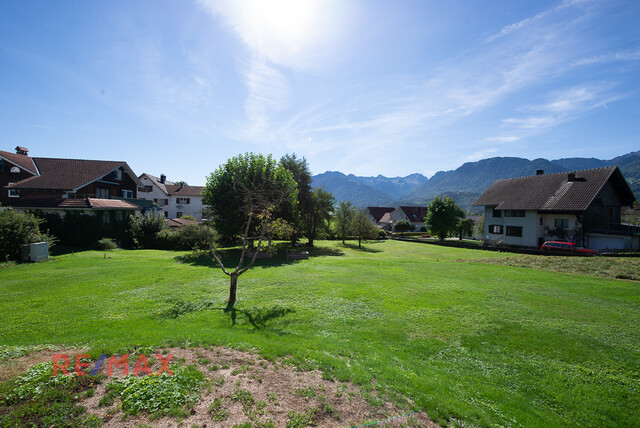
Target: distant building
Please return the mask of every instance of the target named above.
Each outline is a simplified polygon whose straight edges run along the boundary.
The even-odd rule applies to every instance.
[[[392,211],[384,214],[379,223],[386,228],[392,228],[397,221],[402,220],[408,221],[414,228],[417,231],[424,226],[424,218],[426,217],[428,209],[427,207],[411,206],[400,206]]]
[[[199,220],[203,219],[203,214],[202,191],[205,188],[201,186],[192,186],[180,184],[175,184],[167,179],[163,173],[159,178],[145,172],[139,177],[142,185],[138,190],[141,199],[150,200],[159,205],[164,214],[165,218],[178,218],[188,215],[192,216]]]
[[[370,219],[374,224],[379,225],[382,218],[384,214],[389,213],[394,211],[396,209],[393,207],[367,207],[366,212]]]
[[[520,246],[541,246],[545,240],[572,241],[594,250],[606,248],[639,248],[640,229],[621,224],[621,207],[630,206],[636,200],[626,181],[616,166],[561,173],[545,174],[539,170],[538,175],[495,181],[472,205],[485,207],[484,241],[488,244],[502,244]]]

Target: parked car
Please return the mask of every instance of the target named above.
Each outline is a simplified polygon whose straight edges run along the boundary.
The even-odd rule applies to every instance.
[[[556,241],[546,241],[541,248],[544,251],[556,252],[573,253],[577,253],[587,255],[594,255],[598,253],[593,250],[579,246],[574,243],[570,242]]]

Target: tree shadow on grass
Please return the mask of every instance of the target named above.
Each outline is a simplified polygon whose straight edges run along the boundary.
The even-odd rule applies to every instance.
[[[383,252],[383,250],[372,248],[369,246],[365,246],[365,242],[368,245],[375,243],[377,243],[377,241],[373,242],[369,241],[363,241],[363,245],[359,248],[357,244],[348,243],[342,244],[343,246],[353,250],[358,251],[370,253],[378,253]]]
[[[274,245],[276,252],[271,258],[265,259],[256,259],[253,268],[267,268],[276,267],[297,262],[302,262],[305,260],[287,260],[286,255],[287,251],[290,247],[289,243],[278,243]],[[208,252],[197,252],[175,257],[179,262],[192,264],[198,266],[206,266],[215,268],[219,268],[218,264],[212,258]],[[229,269],[238,265],[241,254],[241,250],[237,248],[217,250],[221,258],[223,265]],[[310,258],[322,256],[344,256],[344,251],[333,248],[315,247],[311,248],[304,247],[295,249],[300,250],[308,251]],[[246,254],[244,264],[249,263],[250,259]]]
[[[183,315],[204,310],[219,310],[228,316],[233,327],[237,324],[248,324],[259,330],[266,328],[269,322],[295,312],[294,308],[276,306],[261,308],[240,309],[236,308],[220,307],[215,302],[186,302],[178,299],[170,308],[163,311],[158,314],[159,318],[166,319],[176,319]]]

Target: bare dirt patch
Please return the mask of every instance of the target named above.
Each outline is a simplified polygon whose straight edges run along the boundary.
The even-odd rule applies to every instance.
[[[380,400],[376,395],[363,394],[359,388],[350,384],[325,380],[319,371],[302,372],[282,361],[271,362],[251,353],[224,348],[213,347],[209,348],[171,348],[157,349],[164,359],[173,353],[172,363],[193,364],[210,380],[201,392],[200,398],[184,418],[167,416],[157,419],[145,414],[125,416],[117,398],[111,406],[100,407],[99,403],[111,378],[107,379],[97,386],[94,395],[83,399],[77,404],[86,407],[88,414],[98,415],[104,422],[104,427],[137,427],[141,426],[160,427],[178,426],[185,427],[233,427],[237,425],[248,423],[247,427],[286,427],[291,418],[297,418],[301,427],[310,425],[304,421],[313,420],[315,426],[328,427],[377,426],[394,427],[437,427],[422,410],[413,412],[411,408],[401,408],[391,403]],[[12,377],[38,362],[51,360],[51,355],[62,351],[43,351],[13,360],[9,369],[5,369],[6,361],[0,362],[0,372]],[[160,363],[147,352],[154,373],[160,369]],[[133,370],[137,357],[130,356],[129,371]],[[116,369],[113,375],[121,375],[121,369]],[[106,363],[99,372],[106,374]],[[80,352],[73,349],[73,354]]]

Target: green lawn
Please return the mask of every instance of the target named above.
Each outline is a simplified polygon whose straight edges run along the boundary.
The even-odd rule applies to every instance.
[[[408,397],[437,421],[465,425],[538,426],[640,426],[640,284],[636,282],[489,264],[487,259],[509,257],[503,254],[402,242],[367,243],[365,251],[335,243],[322,242],[309,260],[287,263],[282,258],[265,262],[239,278],[236,324],[222,310],[228,291],[228,278],[210,264],[179,262],[177,253],[158,251],[126,251],[102,252],[85,252],[60,256],[52,261],[38,264],[11,266],[0,269],[0,345],[73,344],[92,346],[94,354],[113,352],[135,345],[193,344],[202,343],[257,350],[266,357],[286,356],[302,368],[320,368],[327,377],[357,382],[367,388],[372,386],[393,398]],[[252,326],[243,311],[264,322]]]

